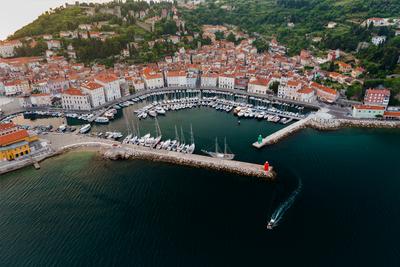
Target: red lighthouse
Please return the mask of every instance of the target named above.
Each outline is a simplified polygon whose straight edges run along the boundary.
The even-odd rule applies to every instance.
[[[264,171],[267,172],[269,171],[269,163],[267,160],[264,164]]]

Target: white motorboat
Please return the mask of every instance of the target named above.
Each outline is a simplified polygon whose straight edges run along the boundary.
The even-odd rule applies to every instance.
[[[161,108],[163,107],[157,107],[155,111],[158,113],[156,114],[165,115],[166,113],[165,109]]]
[[[109,123],[109,119],[106,117],[99,117],[95,119],[96,124],[97,123],[101,123],[104,124]]]
[[[149,113],[150,116],[155,117],[157,116],[157,112],[153,110],[150,110]]]
[[[84,134],[90,131],[91,127],[91,126],[90,124],[86,124],[80,128],[79,132],[82,134]]]
[[[64,132],[66,130],[67,126],[68,125],[63,124],[59,126],[58,129],[60,132]]]

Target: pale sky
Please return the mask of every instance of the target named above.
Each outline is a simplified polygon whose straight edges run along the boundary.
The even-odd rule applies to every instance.
[[[48,9],[58,7],[67,3],[75,3],[75,0],[0,0],[1,7],[0,10],[0,40],[4,39],[13,33],[18,29],[27,24],[31,22],[35,19],[41,14],[48,10]],[[94,0],[90,1],[86,0],[81,0],[78,2],[107,2],[111,0]]]

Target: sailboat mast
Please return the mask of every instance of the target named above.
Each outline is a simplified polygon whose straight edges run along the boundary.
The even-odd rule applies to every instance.
[[[215,143],[215,153],[218,153],[218,139],[216,136]]]
[[[181,140],[184,145],[185,141],[185,140],[182,127],[180,128],[181,134]]]
[[[176,141],[180,142],[179,141],[179,137],[177,127],[175,124],[175,135]]]
[[[224,154],[227,154],[227,150],[226,137],[224,139]]]
[[[157,118],[155,118],[155,125],[156,137],[162,136],[161,135],[161,131]]]
[[[194,137],[193,133],[192,124],[190,125],[191,135],[191,144],[194,144]]]
[[[141,137],[140,133],[139,122],[137,122],[137,133],[139,139]]]

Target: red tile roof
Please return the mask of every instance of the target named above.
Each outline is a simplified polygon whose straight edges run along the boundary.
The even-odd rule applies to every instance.
[[[381,94],[386,96],[390,96],[390,90],[386,89],[367,89],[366,92],[366,98],[369,95],[375,94],[379,94],[379,95]]]
[[[117,76],[113,74],[103,73],[104,74],[100,74],[96,76],[95,75],[95,79],[101,82],[106,83],[114,82],[114,81],[118,80],[118,77]]]
[[[14,132],[1,136],[0,137],[0,146],[6,146],[13,143],[17,142],[29,136],[28,132],[25,130],[19,130],[15,132]]]
[[[309,94],[314,92],[314,89],[313,89],[309,87],[305,87],[305,88],[298,90],[298,93],[305,94]]]
[[[355,105],[354,108],[364,110],[385,110],[385,107],[379,106],[362,105],[361,105]]]
[[[268,86],[268,85],[270,81],[269,79],[257,78],[257,79],[250,81],[249,84],[264,86]]]
[[[386,111],[385,113],[384,111],[384,116],[391,117],[399,117],[400,119],[400,111]]]
[[[103,87],[103,86],[95,82],[90,82],[83,84],[82,87],[89,90],[95,90]]]
[[[169,77],[180,77],[185,76],[186,78],[186,72],[184,71],[169,71],[166,76]]]
[[[4,123],[0,124],[0,131],[2,131],[12,128],[16,127],[17,126],[13,123],[11,122],[9,123]]]
[[[312,81],[311,86],[318,90],[320,90],[326,93],[333,94],[331,95],[336,95],[337,93],[337,91],[333,89],[317,83],[313,82]]]
[[[78,89],[72,88],[70,88],[66,90],[62,93],[64,94],[71,95],[79,96],[83,96],[84,94]]]
[[[295,87],[299,86],[301,83],[298,81],[288,81],[287,84],[288,86]]]
[[[31,97],[39,97],[46,96],[50,96],[50,94],[46,93],[35,93],[37,94],[32,94]]]

